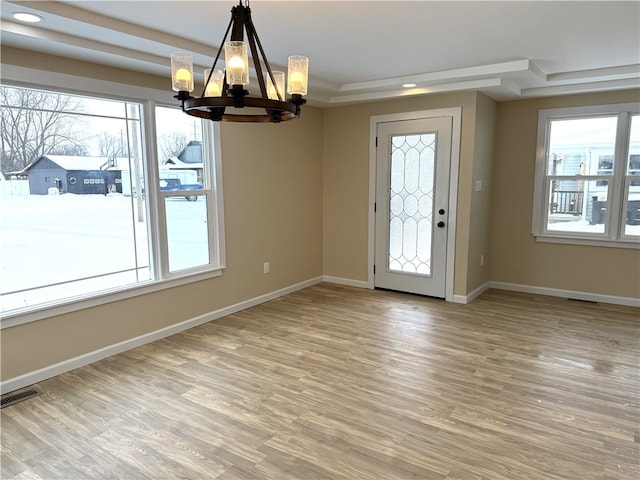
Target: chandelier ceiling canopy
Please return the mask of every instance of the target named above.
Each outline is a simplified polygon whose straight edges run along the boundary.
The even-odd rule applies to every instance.
[[[296,55],[288,57],[288,71],[285,91],[285,72],[272,70],[253,24],[248,0],[243,5],[243,0],[239,0],[239,4],[232,8],[230,21],[212,66],[204,70],[202,95],[196,98],[190,94],[194,89],[194,80],[192,54],[185,52],[175,52],[171,54],[172,89],[178,93],[173,97],[180,101],[184,112],[190,115],[215,121],[250,122],[269,122],[278,123],[299,117],[301,106],[307,101],[302,97],[307,94],[308,78],[308,57]],[[246,88],[250,84],[248,55],[249,51],[259,86],[260,96],[251,96]],[[224,47],[226,69],[215,68]]]

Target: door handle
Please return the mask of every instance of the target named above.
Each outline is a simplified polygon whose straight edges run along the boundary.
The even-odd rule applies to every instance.
[[[446,225],[445,224],[443,221],[441,221],[437,223],[437,227],[442,228]]]

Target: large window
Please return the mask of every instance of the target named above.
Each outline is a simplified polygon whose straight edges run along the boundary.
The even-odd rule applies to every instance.
[[[539,240],[584,243],[617,246],[636,246],[640,236],[640,104],[621,104],[614,105],[565,109],[543,110],[539,114],[537,159],[533,217],[533,233]]]
[[[221,198],[212,124],[183,114],[179,109],[160,106],[148,100],[136,102],[76,95],[0,85],[1,135],[0,220],[0,310],[4,319],[63,304],[76,304],[127,292],[133,296],[143,287],[162,288],[178,281],[188,281],[218,274],[223,264]]]

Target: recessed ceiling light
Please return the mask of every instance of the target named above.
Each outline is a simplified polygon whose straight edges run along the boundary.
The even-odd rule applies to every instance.
[[[41,16],[34,14],[23,12],[12,13],[12,17],[17,20],[23,22],[32,23],[36,23],[40,22],[44,20]]]
[[[401,85],[403,86],[401,87],[407,88],[411,88],[416,87],[416,84],[414,83],[405,83]]]

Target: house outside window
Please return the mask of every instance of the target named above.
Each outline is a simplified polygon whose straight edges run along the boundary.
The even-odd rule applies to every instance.
[[[218,275],[224,265],[221,181],[213,124],[185,115],[180,109],[164,107],[148,100],[134,101],[0,85],[0,109],[2,113],[2,173],[7,180],[0,183],[0,310],[3,320],[59,306],[84,305],[108,300],[110,295],[131,296],[156,289]],[[179,158],[192,142],[190,156],[199,160],[177,166],[166,164],[172,156]],[[174,188],[162,188],[162,177],[174,178]],[[32,125],[50,125],[45,133]],[[145,121],[156,127],[145,132]]]
[[[532,233],[540,241],[547,241],[614,246],[636,247],[640,238],[640,104],[621,104],[601,106],[545,110],[539,112],[538,137]]]
[[[613,175],[613,167],[614,159],[613,155],[601,155],[598,159],[598,166],[597,175],[609,176]],[[596,186],[606,186],[606,181],[597,181]]]

